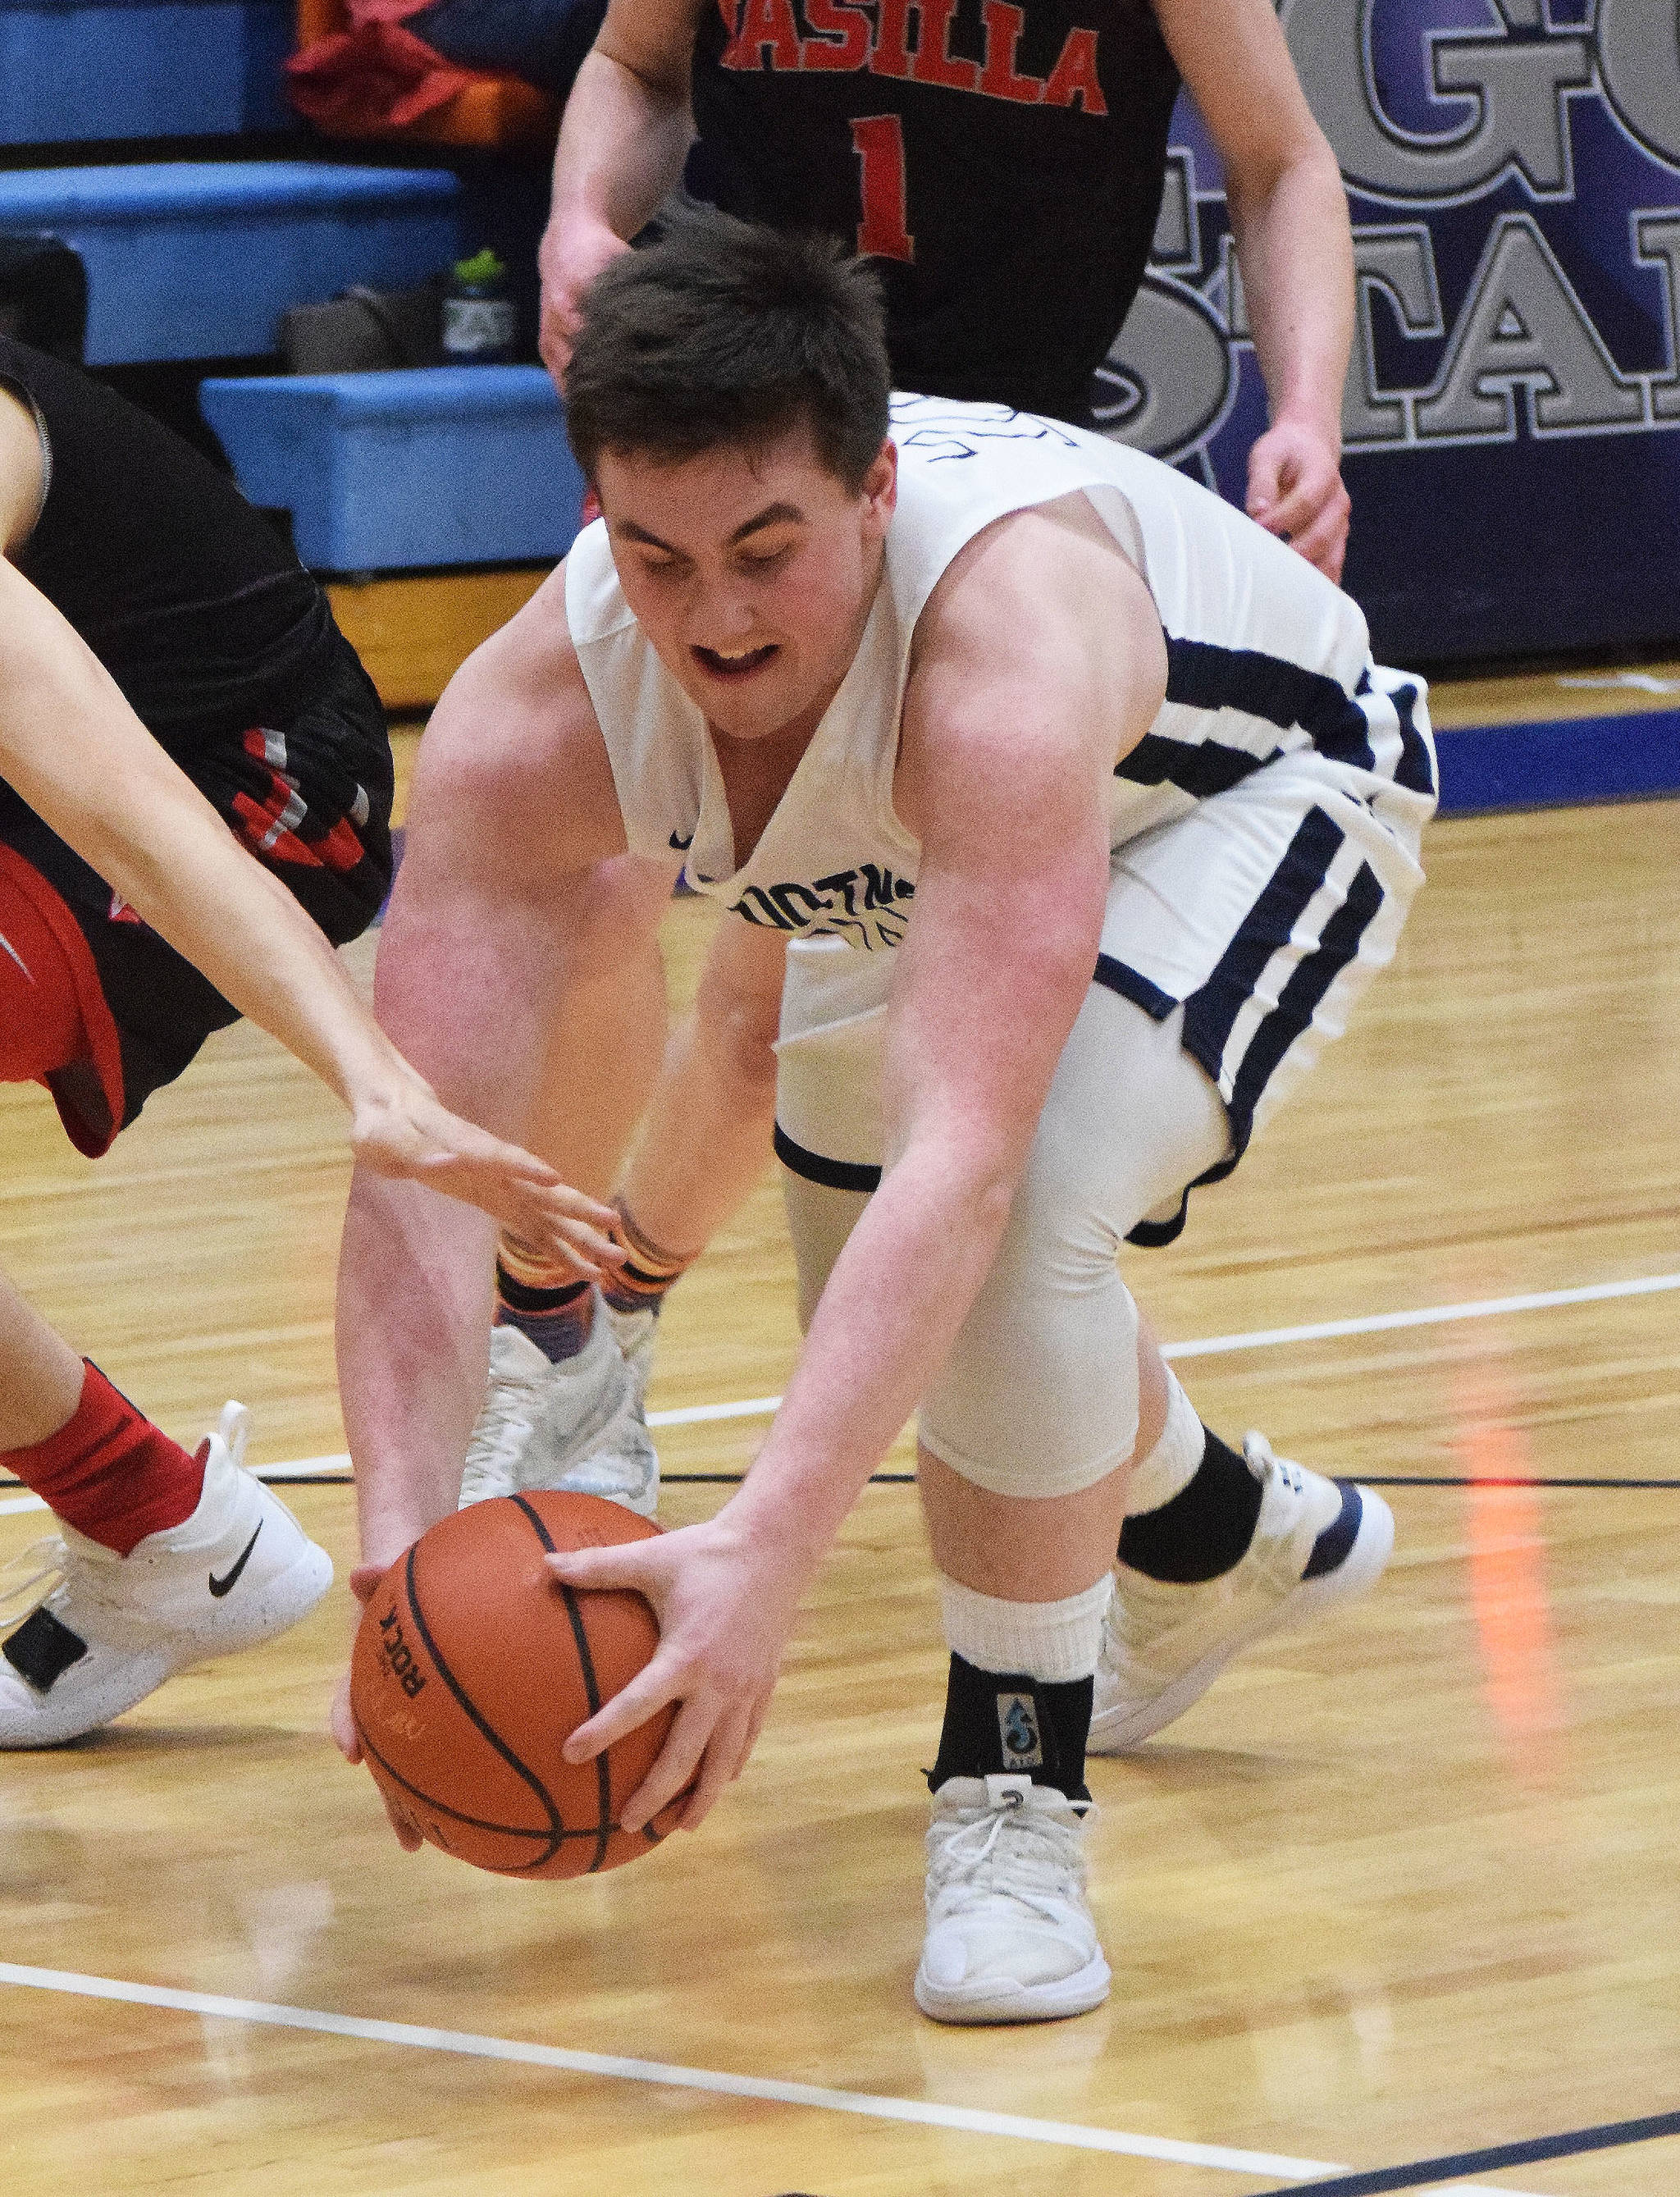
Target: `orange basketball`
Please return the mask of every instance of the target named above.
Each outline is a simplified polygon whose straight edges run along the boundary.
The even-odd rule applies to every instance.
[[[649,1662],[658,1643],[658,1626],[647,1601],[631,1591],[576,1591],[558,1583],[542,1561],[548,1552],[619,1544],[657,1533],[659,1527],[597,1496],[540,1492],[484,1501],[438,1522],[390,1568],[364,1609],[351,1661],[351,1707],[365,1758],[376,1782],[432,1844],[484,1869],[522,1877],[565,1877],[613,1868],[648,1852],[675,1825],[683,1799],[674,1800],[647,1828],[631,1835],[617,1827],[618,1812],[659,1754],[675,1712],[668,1707],[591,1762],[574,1766],[561,1757],[563,1742]]]

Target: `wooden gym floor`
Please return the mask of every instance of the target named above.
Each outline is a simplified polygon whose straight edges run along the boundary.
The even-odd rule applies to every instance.
[[[1116,1983],[1098,2014],[1032,2031],[941,2031],[913,2010],[925,1765],[935,1746],[943,1663],[912,1488],[870,1488],[813,1595],[756,1761],[702,1833],[603,1881],[510,1885],[390,1842],[371,1784],[330,1752],[322,1719],[349,1632],[344,1590],[281,1643],[179,1678],[102,1735],[0,1767],[0,2008],[8,2067],[0,2147],[31,2194],[203,2188],[247,2197],[682,2193],[682,2197],[1244,2197],[1289,2188],[1416,2188],[1376,2171],[1663,2113],[1680,2104],[1680,1898],[1673,1858],[1680,1685],[1680,1295],[1619,1285],[1680,1279],[1680,804],[1457,820],[1434,830],[1426,891],[1395,971],[1229,1185],[1199,1196],[1185,1243],[1128,1268],[1205,1417],[1231,1436],[1254,1424],[1310,1464],[1383,1480],[1400,1527],[1394,1567],[1370,1600],[1316,1631],[1267,1643],[1135,1759],[1095,1764],[1094,1893]],[[258,1465],[326,1458],[295,1506],[345,1572],[353,1550],[329,1337],[333,1262],[346,1165],[333,1105],[266,1039],[228,1032],[97,1168],[71,1152],[38,1092],[0,1093],[0,1260],[49,1316],[184,1441],[235,1394],[255,1406]],[[652,1402],[665,1413],[774,1396],[794,1360],[791,1272],[772,1180],[673,1299]],[[1668,2138],[1434,2172],[1428,2187],[1572,2197],[1680,2188],[1680,2118]],[[763,1417],[666,1425],[667,1522],[707,1516],[751,1455]],[[709,914],[688,902],[669,922],[675,992],[690,983]],[[25,1546],[44,1521],[0,1491],[0,1556]],[[1289,1339],[1274,1330],[1352,1323],[1363,1330]]]

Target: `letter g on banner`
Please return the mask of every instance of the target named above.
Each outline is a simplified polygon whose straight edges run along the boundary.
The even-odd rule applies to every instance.
[[[1680,165],[1680,0],[1599,0],[1596,32],[1601,73],[1605,90],[1630,130],[1660,159]]]
[[[1589,87],[1595,78],[1591,41],[1578,32],[1511,38],[1507,22],[1533,31],[1543,27],[1538,0],[1488,0],[1489,29],[1484,32],[1417,31],[1425,49],[1425,92],[1444,107],[1440,131],[1419,131],[1402,127],[1388,113],[1380,95],[1372,47],[1373,20],[1396,0],[1283,0],[1281,17],[1309,104],[1337,152],[1347,183],[1370,196],[1405,200],[1469,197],[1485,190],[1510,169],[1517,171],[1538,194],[1567,191],[1571,179],[1565,94]],[[1672,17],[1677,0],[1619,0],[1628,14]],[[1671,49],[1668,63],[1671,82],[1680,66]],[[1601,15],[1619,1],[1602,0]]]

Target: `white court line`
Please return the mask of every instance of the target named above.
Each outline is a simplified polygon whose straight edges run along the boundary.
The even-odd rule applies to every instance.
[[[1680,1273],[1670,1274],[1289,1327],[1223,1336],[1162,1346],[1162,1355],[1168,1361],[1266,1348],[1281,1345],[1379,1333],[1573,1305],[1680,1290]],[[773,1416],[782,1399],[776,1397],[648,1413],[649,1427],[702,1423],[726,1419]]]
[[[0,1516],[17,1514],[35,1510],[44,1510],[48,1507],[43,1498],[31,1493],[0,1501]]]
[[[1194,1340],[1162,1346],[1162,1355],[1169,1361],[1256,1350],[1283,1345],[1375,1334],[1600,1301],[1609,1301],[1680,1290],[1680,1272],[1538,1292]],[[682,1426],[773,1416],[783,1399],[776,1396],[648,1412],[648,1427]],[[285,1481],[321,1474],[350,1472],[349,1455],[336,1454],[256,1468],[265,1480]],[[0,1503],[0,1515],[39,1506],[38,1498]]]
[[[530,2042],[370,2019],[0,1962],[0,1983],[69,1995],[160,2008],[211,2017],[333,2035],[361,2041],[543,2067],[572,2074],[692,2090],[911,2124],[1243,2173],[1301,2180],[1351,2171],[1334,2164],[985,2111],[550,2046]],[[1524,2197],[1524,2193],[1460,2184],[1441,2197]]]
[[[538,2067],[577,2075],[675,2088],[1083,2149],[1147,2158],[1178,2164],[1298,2180],[1347,2171],[1324,2162],[1044,2120],[987,2111],[560,2048],[537,2043],[0,1962],[0,1983],[253,2023],[330,2034],[368,2042]]]
[[[1162,1346],[1162,1356],[1169,1360],[1237,1353],[1295,1343],[1380,1333],[1520,1313],[1680,1290],[1680,1272],[1541,1292],[1207,1338]],[[776,1396],[648,1412],[649,1428],[691,1425],[773,1416],[783,1400]],[[265,1478],[287,1479],[317,1473],[350,1471],[349,1456],[334,1455],[258,1468]]]

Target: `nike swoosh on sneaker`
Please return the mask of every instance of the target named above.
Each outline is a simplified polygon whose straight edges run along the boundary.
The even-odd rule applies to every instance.
[[[262,1530],[263,1522],[259,1522],[249,1541],[230,1569],[219,1580],[212,1572],[208,1580],[209,1591],[212,1597],[222,1598],[229,1593],[239,1580],[249,1559]]]

